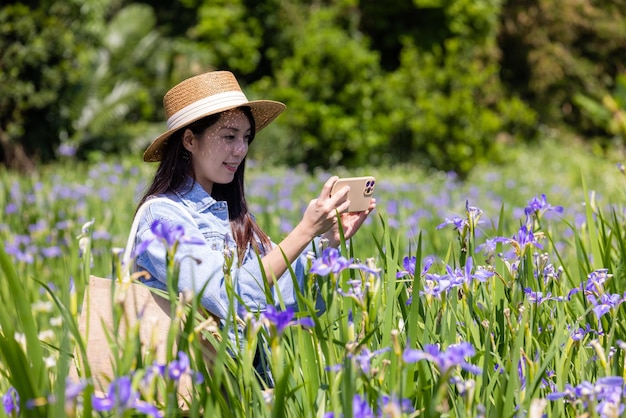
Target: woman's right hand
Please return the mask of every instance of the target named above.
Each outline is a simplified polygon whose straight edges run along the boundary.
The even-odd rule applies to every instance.
[[[338,215],[348,211],[349,203],[347,196],[349,189],[348,185],[331,196],[331,190],[338,177],[333,175],[324,185],[318,198],[312,200],[308,205],[302,219],[293,231],[274,248],[262,258],[262,263],[269,285],[273,285],[274,279],[282,276],[289,266],[286,262],[292,263],[310,243],[315,237],[323,234],[338,223]]]
[[[301,221],[300,226],[309,234],[311,239],[326,232],[334,226],[337,222],[337,213],[341,214],[347,211],[349,206],[349,202],[347,198],[349,190],[348,186],[344,187],[331,196],[332,187],[339,177],[333,176],[326,181],[318,198],[312,200],[308,205]]]

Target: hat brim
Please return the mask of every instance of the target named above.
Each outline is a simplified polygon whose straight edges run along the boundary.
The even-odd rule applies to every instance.
[[[284,103],[276,101],[266,100],[254,100],[242,104],[221,108],[201,115],[190,120],[183,126],[168,130],[155,139],[145,151],[142,158],[146,162],[157,162],[162,160],[162,154],[165,143],[170,136],[176,132],[203,118],[229,110],[242,107],[249,107],[255,121],[255,134],[265,127],[284,111],[286,107]]]

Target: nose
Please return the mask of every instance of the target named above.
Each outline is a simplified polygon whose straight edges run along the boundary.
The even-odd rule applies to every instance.
[[[247,138],[240,138],[234,145],[233,150],[233,154],[237,156],[244,156],[247,154],[248,148],[248,143]]]

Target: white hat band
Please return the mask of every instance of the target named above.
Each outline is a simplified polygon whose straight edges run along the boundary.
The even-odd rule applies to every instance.
[[[211,114],[228,107],[234,107],[248,103],[246,96],[241,92],[235,91],[231,91],[213,95],[197,101],[181,109],[168,118],[167,123],[168,130],[176,129],[206,114]]]

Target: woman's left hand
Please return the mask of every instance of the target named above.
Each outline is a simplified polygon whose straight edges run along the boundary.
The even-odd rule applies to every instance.
[[[360,212],[345,212],[340,214],[340,217],[345,239],[348,240],[356,233],[370,213],[376,208],[376,201],[373,197],[367,210]],[[338,222],[322,236],[329,240],[329,245],[333,247],[338,247],[340,243],[340,235]]]

